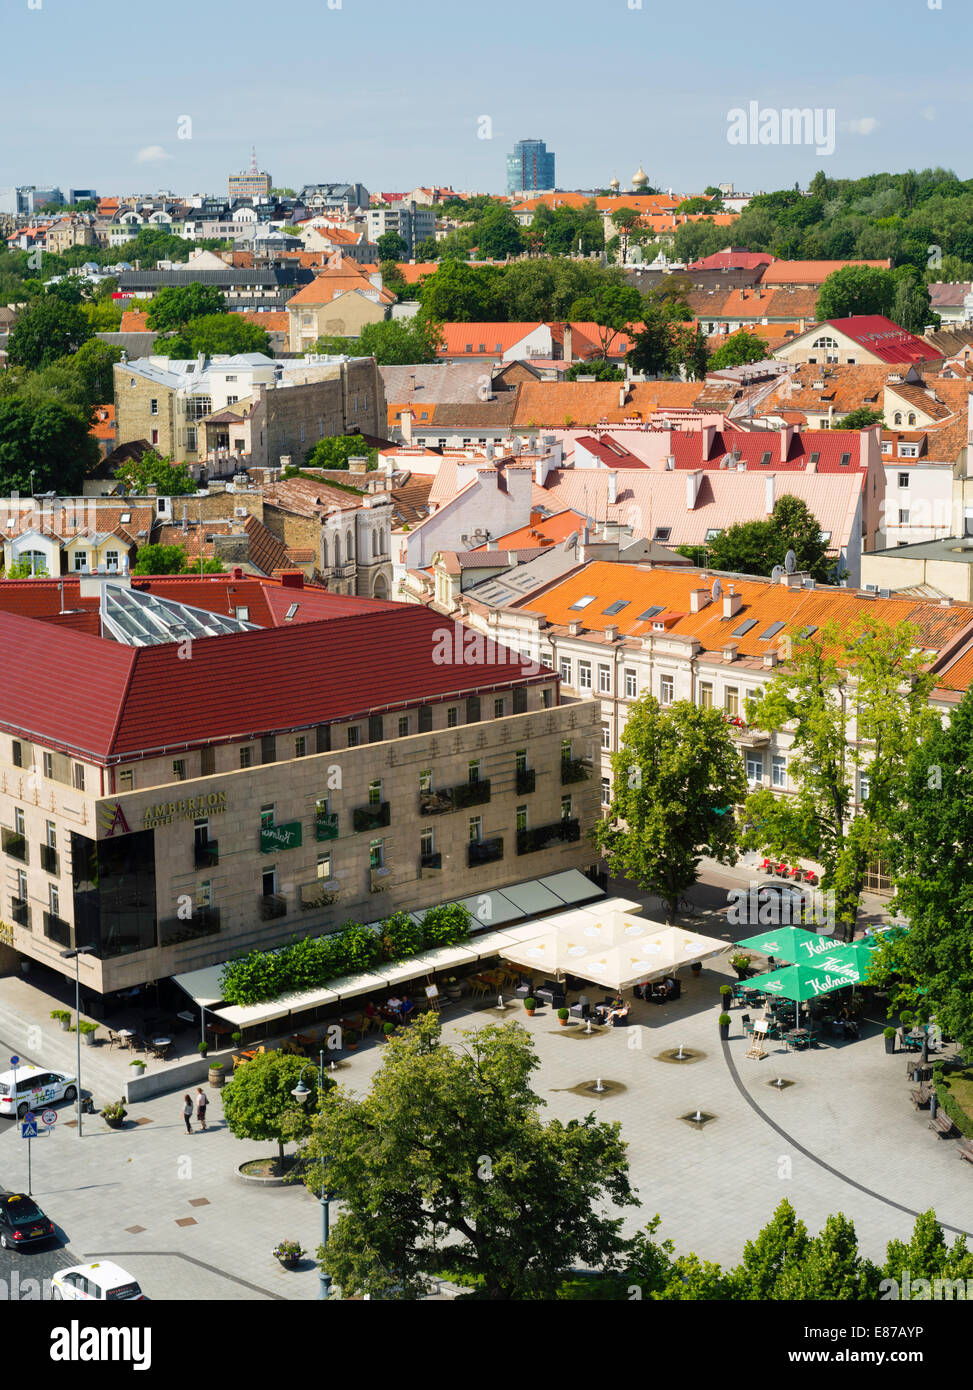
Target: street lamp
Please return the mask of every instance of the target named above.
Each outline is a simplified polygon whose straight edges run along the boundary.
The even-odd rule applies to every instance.
[[[81,1076],[81,1059],[80,1000],[79,961],[80,956],[94,953],[95,948],[91,945],[61,951],[60,956],[64,959],[74,958],[76,969],[76,1003],[75,1008],[76,1026],[77,1062],[76,1068],[77,1080],[77,1126],[79,1138],[82,1137]]]
[[[326,1250],[329,1237],[330,1195],[323,1184],[318,1199],[321,1208],[322,1222],[322,1251]],[[292,1089],[291,1094],[301,1105],[305,1104],[312,1091],[304,1085],[303,1076],[308,1069],[315,1070],[313,1063],[308,1063],[302,1069],[296,1086]],[[319,1283],[318,1300],[326,1300],[330,1298],[331,1290],[331,1277],[325,1270],[322,1263],[319,1267]],[[319,1086],[319,1095],[323,1094],[324,1084],[323,1057],[325,1053],[321,1050],[318,1072]]]

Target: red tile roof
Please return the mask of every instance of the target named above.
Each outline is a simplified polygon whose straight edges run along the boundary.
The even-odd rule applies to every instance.
[[[687,265],[687,270],[718,270],[734,268],[751,270],[770,265],[774,259],[769,253],[755,253],[744,251],[727,250],[716,253]]]
[[[725,456],[738,451],[748,471],[799,472],[808,470],[812,454],[817,454],[813,471],[820,473],[856,472],[867,469],[867,457],[860,432],[835,430],[793,432],[785,458],[780,458],[785,433],[772,431],[754,432],[735,430],[715,431],[707,457],[702,457],[706,434],[704,430],[692,432],[673,432],[671,445],[678,469],[719,469]],[[849,455],[848,463],[841,465],[841,458]],[[770,457],[766,465],[761,461],[768,453]]]
[[[762,284],[767,285],[786,285],[790,284],[819,285],[832,274],[848,266],[862,266],[879,269],[890,269],[891,261],[886,259],[866,261],[856,260],[821,260],[799,261],[775,260],[770,264],[762,277]]]
[[[942,359],[943,354],[923,340],[910,333],[886,317],[879,315],[869,315],[828,321],[831,327],[849,337],[860,346],[888,363],[915,363]]]

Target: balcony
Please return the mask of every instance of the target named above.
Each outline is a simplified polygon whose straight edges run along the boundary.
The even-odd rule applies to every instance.
[[[287,915],[287,904],[285,896],[277,894],[259,896],[258,901],[259,914],[262,921],[266,921],[281,918]]]
[[[560,821],[544,826],[517,831],[517,855],[540,851],[559,843],[571,843],[580,840],[580,825],[577,818],[565,818]]]
[[[59,874],[59,858],[56,849],[51,846],[43,843],[40,847],[40,859],[41,867],[48,873],[55,876]]]
[[[220,932],[220,909],[213,907],[195,907],[190,918],[171,918],[161,920],[159,924],[159,938],[160,946],[170,946]]]
[[[503,858],[503,837],[494,837],[494,838],[477,841],[469,841],[467,848],[467,860],[468,868],[497,861]]]
[[[516,773],[516,791],[517,795],[525,795],[534,792],[536,783],[536,772],[532,769],[518,769]]]
[[[322,812],[315,815],[315,833],[317,842],[337,839],[339,832],[339,820],[338,813],[326,813]]]
[[[391,871],[389,867],[384,865],[370,868],[370,892],[374,894],[384,892],[391,886],[390,877]]]
[[[419,791],[419,811],[422,816],[438,815],[453,811],[455,808],[452,789],[447,789],[436,791],[429,789]]]
[[[491,798],[491,784],[490,779],[481,779],[474,782],[461,783],[453,788],[453,797],[456,808],[461,809],[472,807],[488,803]]]
[[[29,929],[30,925],[30,913],[28,903],[26,899],[18,898],[11,899],[11,913],[14,923],[23,927]]]
[[[299,886],[299,903],[301,911],[307,911],[327,907],[338,899],[339,895],[338,882],[333,879],[317,879]]]
[[[71,948],[71,928],[69,923],[49,911],[44,911],[43,917],[44,921],[44,935],[56,944],[66,948]]]
[[[755,749],[767,746],[770,740],[770,733],[747,725],[739,716],[727,715],[727,722],[730,728],[731,735],[738,746],[748,749]]]
[[[7,854],[25,864],[29,862],[27,837],[3,826],[0,830],[0,848]]]
[[[588,763],[584,759],[572,758],[563,758],[561,762],[561,784],[566,785],[587,780],[590,775]]]
[[[197,841],[194,845],[194,864],[197,869],[207,869],[215,867],[219,862],[219,846],[217,840],[208,840],[204,842]]]
[[[420,872],[423,874],[442,870],[442,852],[436,852],[434,853],[420,855]]]
[[[371,831],[390,825],[390,802],[380,802],[353,809],[353,827],[355,832]]]

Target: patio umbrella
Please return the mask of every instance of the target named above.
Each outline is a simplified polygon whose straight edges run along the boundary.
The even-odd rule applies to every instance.
[[[821,936],[801,928],[790,926],[778,926],[735,943],[738,947],[797,964],[808,964],[835,950],[835,943],[831,937]]]
[[[866,936],[853,942],[836,945],[833,954],[840,960],[850,963],[859,971],[862,983],[867,981],[868,971],[874,954],[883,942],[901,937],[907,934],[907,930],[899,926],[892,926]]]
[[[795,1025],[799,1023],[800,1012],[799,1007],[802,1002],[859,982],[861,974],[850,961],[842,960],[833,950],[829,955],[818,959],[814,965],[794,965],[753,978],[749,983],[765,993],[795,1001]]]
[[[573,971],[583,978],[619,991],[645,980],[665,975],[688,961],[697,960],[718,954],[728,949],[724,941],[675,928],[667,928],[649,936],[616,946],[605,952],[590,955],[577,963]]]

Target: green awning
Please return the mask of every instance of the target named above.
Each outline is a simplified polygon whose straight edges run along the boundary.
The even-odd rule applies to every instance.
[[[900,927],[892,927],[871,934],[851,943],[835,946],[834,955],[841,960],[849,963],[857,969],[863,982],[867,981],[871,960],[877,950],[885,941],[906,935],[906,930]]]
[[[801,928],[790,926],[779,926],[737,942],[737,947],[798,964],[810,964],[835,950],[835,943],[831,937],[819,935]]]
[[[794,965],[747,980],[748,987],[758,989],[767,994],[802,1002],[860,982],[860,972],[849,962],[843,961],[833,953],[814,965]]]

